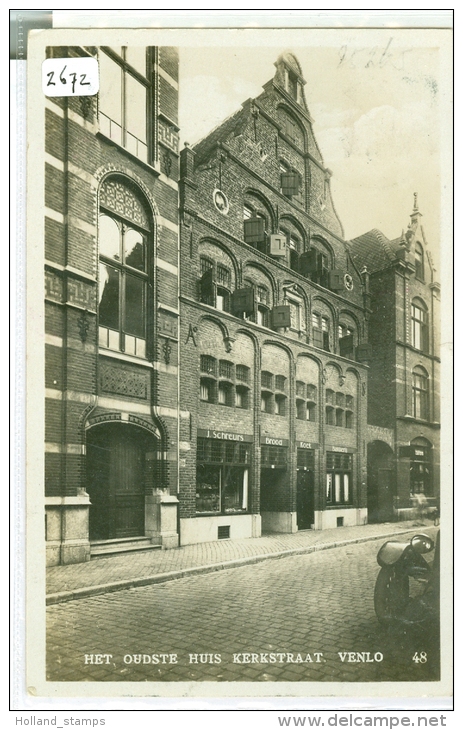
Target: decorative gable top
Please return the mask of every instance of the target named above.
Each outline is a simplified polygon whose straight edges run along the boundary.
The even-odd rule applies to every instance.
[[[280,54],[275,64],[276,70],[274,78],[274,84],[285,91],[286,95],[288,96],[308,114],[308,109],[304,93],[304,86],[306,82],[302,74],[302,70],[298,60],[294,54],[288,51]]]

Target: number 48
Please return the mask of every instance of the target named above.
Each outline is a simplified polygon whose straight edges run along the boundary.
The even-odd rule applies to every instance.
[[[412,659],[415,663],[426,663],[427,661],[427,656],[426,652],[421,652],[419,655],[416,651]]]

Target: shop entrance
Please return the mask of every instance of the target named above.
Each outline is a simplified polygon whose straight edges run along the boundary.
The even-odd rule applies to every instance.
[[[297,475],[297,522],[298,530],[303,530],[312,529],[314,522],[314,476],[312,471],[304,471],[298,470]]]
[[[88,432],[87,443],[87,491],[90,497],[89,532],[90,540],[101,540],[140,536],[144,536],[145,526],[145,457],[147,452],[156,450],[152,438],[146,431],[137,427],[111,423],[94,427]]]
[[[369,523],[377,523],[389,521],[393,518],[394,472],[393,468],[394,458],[392,449],[385,443],[381,441],[374,441],[368,445],[367,478],[367,495],[368,517]]]

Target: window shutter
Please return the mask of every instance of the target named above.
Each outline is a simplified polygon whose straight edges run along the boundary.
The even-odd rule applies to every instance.
[[[209,304],[209,300],[213,300],[214,298],[215,282],[213,269],[211,268],[206,271],[203,275],[200,280],[200,292],[201,300]]]
[[[320,329],[314,328],[313,331],[313,345],[316,347],[323,348],[323,342],[324,338],[323,337],[324,333]]]
[[[343,272],[340,270],[333,270],[329,272],[329,288],[333,291],[338,291],[343,289]]]
[[[287,243],[285,235],[279,234],[272,234],[270,237],[270,255],[283,258],[286,257]]]
[[[256,218],[251,218],[244,221],[244,239],[246,243],[251,244],[265,243],[265,221],[263,218],[255,217]]]
[[[356,360],[360,362],[366,362],[370,360],[372,356],[372,346],[368,343],[363,343],[358,345],[356,349]]]
[[[290,327],[291,323],[291,314],[289,305],[282,305],[273,308],[272,313],[272,324],[274,328],[281,327]]]
[[[304,276],[308,277],[317,271],[317,250],[313,248],[301,254],[299,258],[299,272]]]
[[[340,338],[339,341],[340,355],[344,357],[349,357],[347,356],[353,355],[354,349],[353,335],[347,335],[347,336]]]
[[[250,315],[255,313],[256,307],[255,289],[252,287],[248,287],[242,289],[236,290],[232,293],[231,298],[232,313],[235,315],[240,315],[244,313]]]
[[[281,174],[281,186],[282,194],[286,196],[294,196],[298,195],[300,187],[300,178],[299,173],[295,172],[285,172]]]

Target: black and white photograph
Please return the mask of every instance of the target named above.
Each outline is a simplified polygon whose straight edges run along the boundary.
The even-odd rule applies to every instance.
[[[449,375],[449,319],[441,326],[441,297],[448,305],[451,264],[451,173],[450,169],[451,35],[449,29],[273,29],[105,30],[40,30],[31,35],[28,58],[27,327],[27,425],[28,684],[40,696],[252,697],[273,696],[451,697],[451,437]],[[441,395],[441,362],[447,362]]]

